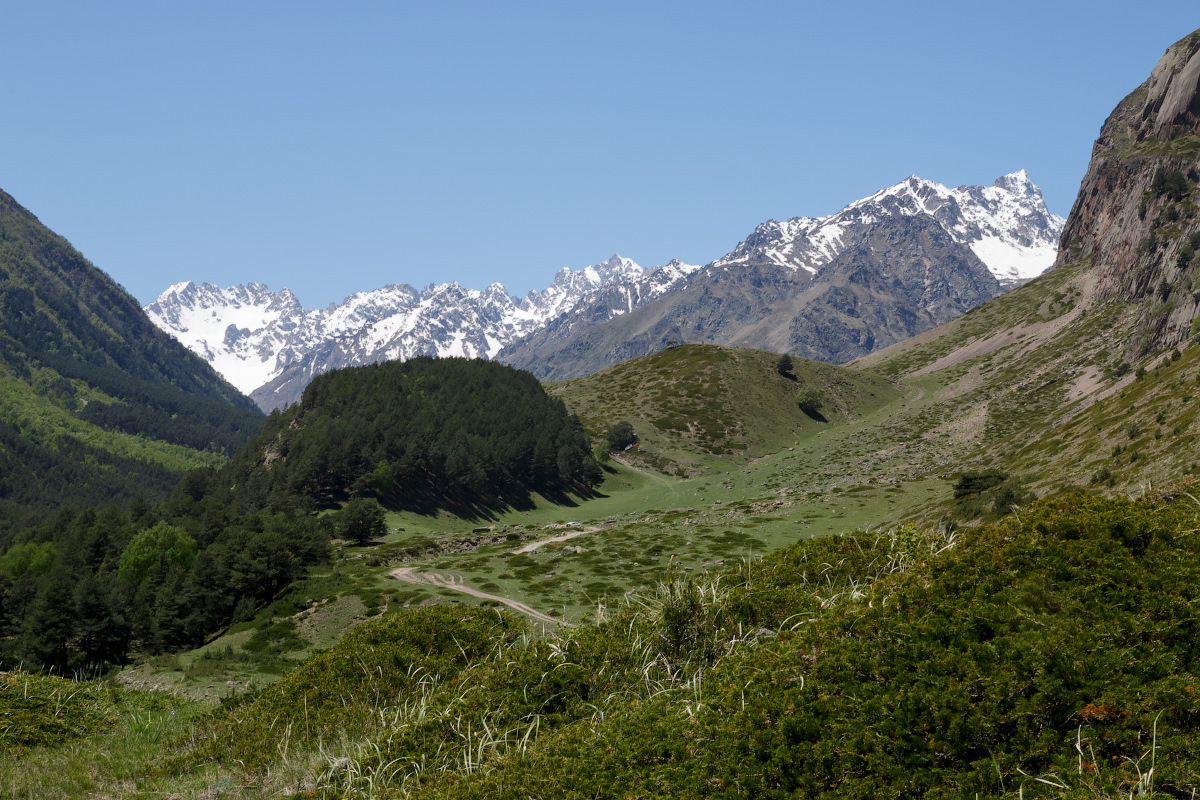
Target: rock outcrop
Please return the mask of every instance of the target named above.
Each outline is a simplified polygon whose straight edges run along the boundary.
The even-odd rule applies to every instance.
[[[1149,79],[1124,99],[1104,123],[1076,201],[1064,228],[1055,267],[1083,259],[1090,261],[1100,299],[1119,298],[1141,304],[1138,332],[1126,345],[1126,354],[1131,360],[1155,350],[1173,347],[1194,333],[1193,324],[1200,306],[1200,223],[1200,159],[1200,34],[1199,30],[1171,46],[1156,65]]]

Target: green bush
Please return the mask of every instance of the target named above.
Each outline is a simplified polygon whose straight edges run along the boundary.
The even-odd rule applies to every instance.
[[[341,537],[360,545],[364,545],[386,533],[386,515],[384,510],[374,498],[357,498],[350,501],[338,514],[337,529]]]
[[[631,423],[623,420],[612,425],[606,432],[606,438],[610,452],[619,452],[635,444],[637,440],[637,436]]]
[[[1035,506],[994,526],[958,531],[952,548],[942,539],[922,545],[923,556],[895,573],[887,573],[887,537],[844,536],[837,547],[809,542],[768,557],[736,594],[755,606],[759,580],[779,609],[764,618],[783,621],[769,636],[749,639],[697,679],[604,707],[604,711],[544,730],[529,746],[500,749],[472,770],[425,771],[411,797],[808,797],[815,798],[1128,796],[1154,765],[1153,790],[1161,796],[1188,797],[1200,786],[1200,702],[1195,605],[1200,578],[1200,541],[1179,533],[1197,527],[1195,508],[1072,495]],[[850,563],[842,593],[823,614],[810,577],[820,569],[838,574],[838,553]],[[569,693],[596,680],[572,649],[554,686]],[[389,750],[376,763],[403,756]]]
[[[802,412],[811,417],[815,417],[819,415],[824,403],[823,399],[819,393],[808,389],[807,391],[801,393],[797,399],[798,406]]]
[[[338,741],[374,728],[381,722],[380,711],[403,704],[424,685],[454,680],[463,669],[477,662],[496,647],[524,630],[524,622],[493,610],[436,606],[383,616],[352,629],[331,649],[314,655],[280,681],[256,694],[243,696],[212,715],[202,726],[201,745],[186,758],[218,758],[251,770],[267,766],[280,755],[277,744],[285,734],[296,744]]]
[[[989,470],[963,472],[954,486],[953,495],[956,500],[983,492],[1004,482],[1008,478],[1008,474],[996,469],[987,469]]]

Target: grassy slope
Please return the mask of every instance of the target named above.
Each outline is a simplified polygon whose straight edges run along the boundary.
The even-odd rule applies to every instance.
[[[218,454],[139,436],[100,428],[70,414],[55,395],[40,392],[36,386],[17,377],[0,364],[0,419],[17,429],[33,444],[54,449],[57,437],[68,437],[87,447],[110,453],[115,456],[158,465],[177,473],[204,466],[217,466],[225,460]],[[77,381],[79,394],[87,396],[89,402],[116,402],[111,398]]]
[[[209,697],[230,692],[223,679],[270,682],[301,658],[382,610],[429,604],[476,606],[480,601],[441,587],[401,585],[387,574],[398,565],[456,575],[468,584],[577,622],[592,623],[630,591],[646,599],[669,573],[697,578],[816,536],[912,519],[935,522],[951,507],[950,487],[959,469],[995,465],[1020,473],[1043,495],[1085,483],[1106,465],[1116,487],[1137,488],[1144,480],[1173,480],[1190,468],[1196,422],[1191,392],[1200,396],[1200,354],[1193,348],[1142,378],[1115,375],[1114,347],[1134,324],[1120,305],[1094,303],[1084,265],[1074,265],[1039,279],[951,323],[852,365],[863,373],[866,396],[841,395],[827,423],[813,422],[794,409],[794,394],[829,370],[822,389],[836,395],[835,382],[852,387],[843,369],[799,363],[797,383],[776,375],[774,354],[713,348],[678,348],[589,378],[552,386],[595,434],[624,417],[635,423],[647,452],[638,466],[615,463],[599,495],[564,507],[539,500],[535,509],[498,515],[489,525],[499,542],[468,542],[474,523],[447,516],[390,515],[391,534],[367,548],[344,548],[334,569],[314,576],[272,607],[205,648],[138,676],[151,684],[173,679],[184,692]],[[243,647],[256,633],[294,618],[297,637],[265,665]],[[524,544],[582,530],[583,535],[521,555],[512,552]],[[707,424],[683,430],[667,416],[677,408]],[[310,608],[304,598],[330,599]],[[691,475],[684,479],[664,475],[662,470]],[[565,545],[585,550],[563,555]]]
[[[325,797],[497,797],[750,796],[1111,797],[1158,792],[1185,798],[1200,785],[1196,612],[1198,571],[1197,508],[1191,500],[1152,503],[1075,496],[1041,503],[999,524],[945,536],[913,528],[804,541],[699,584],[674,581],[603,620],[553,638],[524,638],[520,623],[487,610],[434,608],[371,623],[268,691],[213,714],[175,741],[174,756],[131,754],[112,737],[90,740],[111,750],[78,749],[84,788],[101,796],[206,789],[208,796],[276,796],[289,789]],[[22,751],[19,771],[10,756],[0,759],[14,795],[55,776],[60,749]],[[119,780],[99,767],[106,758],[125,763]]]
[[[13,520],[21,515],[9,502],[44,510],[64,503],[88,505],[127,501],[140,493],[150,497],[165,495],[186,469],[214,464],[237,447],[261,424],[262,414],[202,360],[152,325],[133,297],[4,192],[0,191],[0,434],[0,494],[4,495],[3,515]]]
[[[1193,347],[1152,356],[1137,364],[1120,363],[1121,344],[1135,331],[1137,307],[1117,301],[1096,302],[1085,263],[1058,269],[940,328],[855,362],[851,366],[923,388],[927,398],[918,411],[909,415],[909,424],[923,433],[931,459],[961,468],[994,466],[1022,474],[1039,493],[1052,492],[1066,485],[1089,485],[1103,469],[1113,476],[1110,485],[1129,490],[1172,480],[1196,470],[1192,447],[1200,433],[1193,396],[1200,395],[1200,353]],[[1148,371],[1145,378],[1135,377],[1139,367]]]
[[[778,353],[707,345],[683,345],[611,367],[588,377],[549,385],[549,391],[563,399],[581,418],[588,432],[598,439],[614,421],[627,420],[633,424],[644,452],[630,451],[629,460],[670,474],[691,475],[732,463],[744,465],[748,459],[764,455],[816,434],[821,426],[797,408],[797,398],[804,392],[817,392],[824,401],[822,415],[844,421],[894,401],[900,393],[889,382],[817,362],[797,359],[792,379],[776,372]]]
[[[637,466],[612,461],[598,495],[562,506],[538,497],[535,508],[498,514],[486,524],[501,541],[474,543],[471,530],[482,523],[444,514],[390,513],[388,535],[368,548],[343,547],[333,568],[317,569],[284,598],[195,653],[162,657],[127,674],[140,685],[168,685],[196,697],[212,699],[229,693],[228,680],[240,687],[269,683],[317,647],[327,646],[343,631],[388,607],[481,602],[451,589],[401,584],[388,573],[400,566],[453,575],[484,592],[515,599],[570,621],[593,619],[599,606],[615,604],[628,592],[655,586],[670,566],[686,574],[703,574],[808,537],[865,527],[908,512],[946,489],[938,481],[921,478],[902,489],[896,478],[872,479],[883,463],[870,432],[913,398],[885,380],[797,359],[795,382],[776,373],[777,353],[688,345],[614,368],[598,376],[551,386],[596,434],[624,417],[633,421],[647,450]],[[685,409],[712,421],[707,451],[687,432],[651,424],[670,410]],[[795,397],[811,387],[826,397],[827,422],[818,422],[799,412]],[[254,631],[294,623],[296,638],[279,637],[275,645],[247,649]],[[549,544],[528,555],[513,552],[524,545],[582,531],[578,538]],[[683,480],[647,466],[647,461],[675,472],[684,464],[694,475]],[[584,549],[564,557],[566,546]]]
[[[297,659],[383,608],[435,602],[477,605],[480,601],[447,588],[400,584],[388,574],[399,566],[454,576],[468,585],[573,621],[594,619],[598,608],[660,582],[669,566],[696,575],[812,537],[912,519],[934,524],[952,510],[951,486],[959,470],[995,466],[1011,471],[1042,496],[1099,480],[1103,489],[1141,490],[1146,482],[1170,482],[1194,468],[1191,444],[1200,433],[1192,395],[1200,396],[1200,351],[1187,348],[1179,359],[1136,380],[1133,371],[1117,378],[1113,342],[1120,342],[1134,322],[1119,303],[1096,304],[1083,264],[1053,272],[944,326],[852,365],[870,380],[860,381],[843,369],[797,361],[797,382],[777,375],[774,354],[702,346],[674,348],[583,379],[551,385],[596,435],[621,418],[633,421],[646,454],[625,453],[631,464],[614,463],[598,496],[563,506],[537,499],[536,508],[497,515],[488,525],[500,542],[471,540],[474,523],[443,515],[391,514],[388,535],[370,548],[344,548],[334,568],[315,574],[285,599],[206,648],[207,659],[187,655],[161,667],[185,690],[203,697],[226,693],[222,679],[270,682]],[[244,645],[252,630],[303,612],[297,640],[263,671]],[[795,408],[795,395],[814,383],[831,399],[828,423],[814,422]],[[518,547],[582,530],[582,535],[518,555]],[[701,421],[685,430],[671,414]],[[305,599],[329,600],[308,610]]]

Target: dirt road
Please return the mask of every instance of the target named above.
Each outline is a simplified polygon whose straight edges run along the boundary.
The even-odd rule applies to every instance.
[[[513,551],[514,554],[522,554],[532,552],[545,545],[553,543],[563,542],[579,536],[599,530],[599,528],[593,527],[576,529],[564,534],[547,539],[529,543]]]
[[[419,585],[431,585],[451,589],[480,599],[493,600],[540,621],[560,625],[566,625],[562,621],[542,613],[525,604],[515,600],[487,593],[466,585],[461,576],[431,572],[423,573],[416,572],[417,567],[405,567],[394,570],[389,574],[403,582]]]

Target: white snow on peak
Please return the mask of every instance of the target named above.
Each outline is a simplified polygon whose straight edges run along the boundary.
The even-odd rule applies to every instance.
[[[1023,169],[998,178],[992,186],[963,186],[952,188],[913,175],[898,183],[852,203],[833,215],[818,218],[800,217],[782,222],[768,221],[714,265],[765,264],[816,273],[865,231],[865,226],[890,216],[930,215],[957,241],[968,246],[1003,284],[1008,285],[1034,277],[1052,265],[1065,219],[1048,211],[1040,191]]]
[[[651,271],[617,254],[607,260],[578,269],[562,268],[547,289],[529,292],[524,299],[512,298],[502,284],[494,282],[482,291],[463,287],[456,282],[430,284],[420,291],[407,284],[390,284],[373,291],[354,293],[322,310],[306,310],[288,288],[273,293],[266,285],[253,282],[226,288],[186,281],[172,285],[144,309],[152,321],[202,357],[243,393],[249,394],[300,364],[309,377],[332,367],[423,355],[493,357],[505,346],[545,326],[549,321],[569,313],[588,297],[609,290],[623,292],[622,304],[630,307],[665,292],[697,268],[676,261]]]

